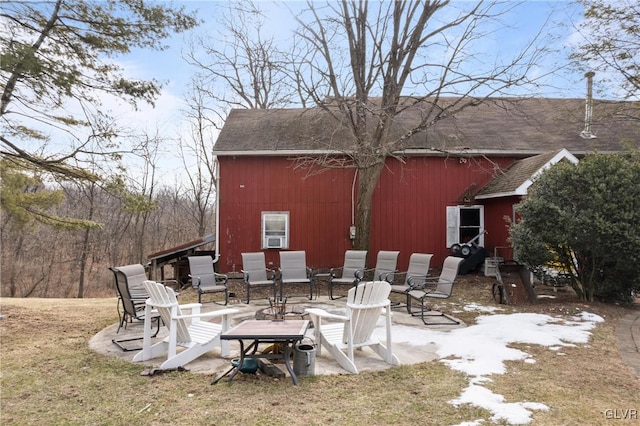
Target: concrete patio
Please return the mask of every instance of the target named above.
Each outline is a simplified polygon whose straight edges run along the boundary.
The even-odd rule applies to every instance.
[[[89,342],[90,347],[98,353],[130,361],[138,351],[124,351],[111,341],[115,339],[142,336],[143,326],[141,322],[128,323],[126,328],[116,333],[119,324],[114,324],[97,333]],[[185,365],[184,368],[194,373],[215,376],[222,374],[229,369],[231,359],[239,355],[239,343],[231,342],[230,358],[222,358],[218,348]],[[393,344],[393,350],[403,364],[414,364],[431,361],[437,358],[434,344],[418,345],[402,343]],[[345,299],[331,300],[326,296],[321,296],[311,302],[303,296],[289,299],[286,311],[302,312],[309,307],[321,308],[333,313],[344,313]],[[262,311],[269,307],[268,301],[264,299],[252,300],[250,306],[235,299],[230,299],[229,307],[237,308],[240,312],[234,316],[232,326],[248,319],[255,319],[257,311]],[[381,370],[391,367],[368,348],[356,352],[356,364],[360,372]],[[315,357],[315,375],[348,374],[329,354],[325,349],[321,355]],[[419,317],[411,317],[404,308],[392,309],[392,331],[395,324],[419,328],[426,328]],[[158,367],[164,359],[159,358],[139,363],[141,372]],[[428,326],[433,329],[443,331],[466,326],[462,325],[448,325]],[[211,303],[205,303],[201,309],[205,312],[225,307]],[[132,348],[141,347],[142,339],[126,343]],[[314,329],[308,329],[306,343],[311,343]],[[164,337],[167,331],[166,327],[161,327],[158,338]],[[283,365],[279,365],[281,370],[287,372]]]

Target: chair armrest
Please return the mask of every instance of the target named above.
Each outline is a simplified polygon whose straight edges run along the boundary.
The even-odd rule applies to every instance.
[[[390,284],[394,284],[393,283],[397,277],[402,276],[406,276],[408,272],[404,271],[406,272],[392,271],[394,272],[387,272],[380,275],[380,280],[389,282]],[[390,277],[393,276],[393,278]]]
[[[305,312],[311,315],[317,316],[321,318],[325,318],[332,319],[340,321],[348,321],[350,317],[340,315],[332,314],[322,309],[316,308],[307,308],[309,309],[305,309]]]
[[[408,278],[407,282],[409,286],[409,290],[421,290],[426,287],[435,286],[438,284],[438,278],[425,276],[412,276]]]
[[[359,304],[354,304],[348,303],[345,305],[355,311],[359,309],[366,309],[380,307],[378,308],[383,308],[391,304],[389,299],[386,299],[378,303],[372,304],[365,304],[367,305]]]
[[[213,318],[228,315],[236,314],[240,312],[238,309],[232,308],[226,308],[228,309],[223,309],[209,312],[205,313],[201,313],[192,315],[180,315],[174,318],[176,319],[199,318]]]
[[[276,271],[272,269],[266,269],[265,272],[266,270],[267,279],[274,280],[276,279]],[[240,270],[243,274],[243,278],[245,282],[249,281],[250,276],[249,272],[248,272],[244,270]]]
[[[392,284],[396,277],[394,276],[402,274],[397,271],[398,270],[392,270],[394,271],[385,272],[381,273],[377,278],[378,281],[386,281]],[[376,277],[374,277],[375,281]]]
[[[200,284],[200,277],[194,276],[192,274],[188,274],[188,275],[191,279],[191,284],[192,288],[198,288]]]
[[[407,278],[408,283],[412,283],[425,282],[425,281],[434,279],[436,278],[431,276],[425,275],[412,275]],[[406,272],[402,272],[397,275],[405,275],[408,273]]]
[[[182,304],[178,307],[182,310],[192,310],[198,308],[199,308],[203,305],[200,303],[190,303],[186,304]]]
[[[366,268],[364,269],[358,269],[354,272],[355,278],[359,279],[357,280],[362,280],[367,272],[373,271],[376,269],[374,268]]]
[[[331,278],[335,278],[337,276],[337,272],[343,270],[343,267],[334,267],[336,268],[332,268],[329,270],[329,274]]]
[[[178,281],[174,279],[169,279],[171,280],[167,280],[157,281],[155,282],[160,283],[164,285],[168,285],[175,286],[175,290],[180,290],[181,287]]]
[[[228,275],[224,274],[216,273],[214,271],[214,277],[216,282],[220,282],[224,284],[226,284],[228,281]]]

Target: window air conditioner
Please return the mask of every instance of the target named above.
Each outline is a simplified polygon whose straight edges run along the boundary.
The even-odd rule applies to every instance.
[[[267,237],[267,245],[266,243],[267,248],[282,248],[283,246],[283,242],[284,238],[282,237]]]

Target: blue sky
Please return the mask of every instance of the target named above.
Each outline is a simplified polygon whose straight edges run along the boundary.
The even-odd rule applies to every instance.
[[[539,64],[538,73],[543,74],[557,67],[559,63],[566,62],[567,51],[566,46],[571,40],[573,31],[570,23],[581,20],[581,6],[569,1],[525,1],[520,4],[516,2],[506,2],[514,9],[500,20],[510,27],[495,32],[478,43],[479,48],[484,49],[486,53],[480,53],[478,57],[486,57],[490,60],[501,57],[505,58],[517,51],[543,27],[544,36],[551,38],[546,46],[558,49],[558,54],[547,57],[545,62]],[[175,102],[174,97],[183,98],[185,87],[195,70],[184,61],[182,54],[190,37],[202,35],[215,36],[220,27],[217,22],[224,8],[228,5],[228,1],[183,1],[175,3],[191,10],[198,10],[198,15],[205,23],[188,33],[177,35],[170,40],[170,48],[161,52],[139,51],[123,59],[126,67],[139,78],[155,78],[166,82],[165,93],[168,102]],[[583,75],[580,71],[567,75],[556,73],[544,82],[550,85],[541,90],[541,95],[553,97],[584,97]],[[267,33],[272,32],[276,38],[287,40],[294,22],[282,2],[260,1],[256,3],[270,15],[262,31]],[[304,7],[305,3],[301,1],[286,1],[286,6],[296,10]],[[453,1],[454,4],[472,4],[467,1]]]
[[[513,6],[513,10],[501,18],[502,22],[510,27],[494,33],[482,41],[490,55],[506,57],[519,49],[544,26],[545,36],[555,35],[556,39],[549,46],[561,49],[570,41],[572,30],[570,21],[578,22],[581,18],[581,6],[569,1],[527,1],[523,2],[507,2],[508,6]],[[230,3],[227,1],[180,1],[174,3],[183,6],[189,10],[198,10],[198,17],[205,21],[202,25],[185,34],[179,34],[169,40],[170,48],[162,52],[146,51],[139,51],[122,59],[129,69],[142,78],[155,78],[167,82],[165,90],[176,96],[181,97],[190,76],[195,70],[182,59],[181,54],[186,47],[187,40],[193,36],[204,35],[215,36],[220,27],[217,22],[223,10]],[[271,32],[279,39],[286,40],[290,37],[288,31],[295,25],[284,5],[293,9],[303,8],[305,3],[301,1],[289,1],[283,2],[260,1],[256,3],[270,15],[263,32]],[[583,97],[583,84],[576,88],[576,84],[583,80],[582,73],[568,76],[569,80],[560,79],[556,89],[548,89],[542,94],[546,96],[569,97]],[[546,64],[540,64],[541,72],[552,69],[556,62],[566,61],[566,49],[563,54],[548,57]],[[461,5],[472,4],[468,1],[456,1],[452,3]]]
[[[566,1],[526,1],[522,2],[505,2],[504,6],[512,10],[500,17],[500,23],[490,29],[494,30],[475,43],[477,58],[490,64],[510,57],[518,51],[542,29],[545,46],[555,51],[539,62],[531,75],[546,76],[540,80],[537,96],[583,98],[587,89],[582,70],[548,73],[567,61],[568,46],[575,38],[574,26],[582,19],[582,7],[574,2]],[[176,35],[168,41],[170,48],[162,52],[138,51],[121,59],[126,71],[137,78],[154,78],[166,83],[154,109],[145,106],[138,112],[132,112],[119,108],[120,118],[130,120],[132,126],[153,132],[159,130],[165,137],[176,138],[185,132],[184,126],[180,125],[186,87],[195,69],[188,65],[182,56],[190,38],[202,35],[214,37],[219,33],[220,27],[218,20],[229,3],[225,1],[180,1],[173,4],[184,6],[188,10],[198,10],[197,16],[205,22],[188,33]],[[287,8],[298,10],[305,7],[305,2],[299,1],[276,2],[258,1],[258,5],[269,15],[266,24],[261,30],[265,34],[272,34],[284,43],[290,38],[289,31],[295,26]],[[454,7],[468,7],[473,2],[465,1],[453,1]],[[174,173],[180,174],[181,165],[177,166],[173,161]],[[597,87],[598,74],[594,80]]]

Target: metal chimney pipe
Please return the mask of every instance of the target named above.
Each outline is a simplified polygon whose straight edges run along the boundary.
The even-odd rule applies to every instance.
[[[591,132],[592,110],[592,96],[593,78],[596,72],[590,71],[585,74],[585,76],[587,79],[587,92],[585,108],[585,113],[584,128],[580,135],[583,138],[588,139],[592,139],[597,137]]]

